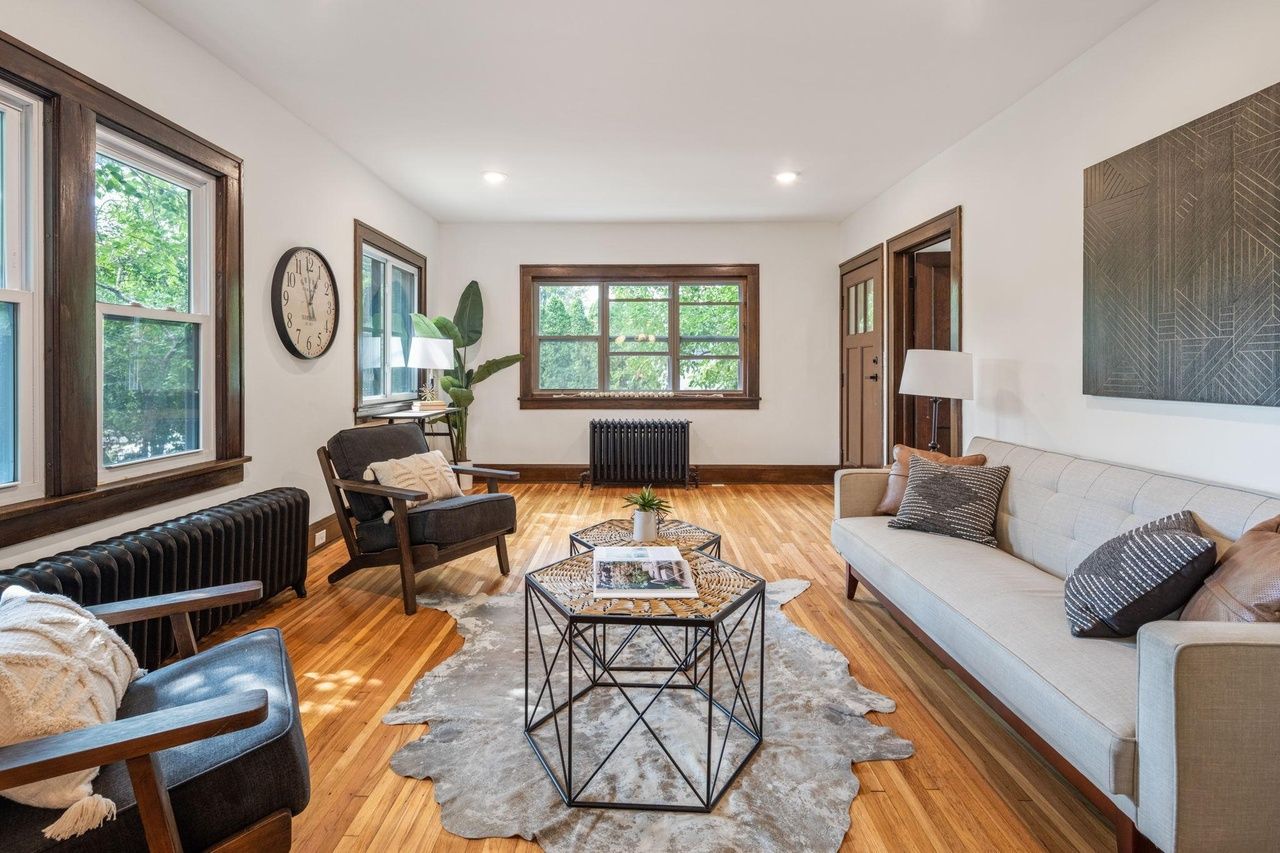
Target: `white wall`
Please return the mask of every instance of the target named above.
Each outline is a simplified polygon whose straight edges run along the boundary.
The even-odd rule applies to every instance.
[[[761,316],[760,377],[762,400],[759,411],[660,410],[657,417],[687,417],[693,421],[691,455],[694,464],[834,464],[838,455],[837,365],[837,226],[825,223],[752,223],[748,224],[442,224],[439,233],[440,274],[432,283],[429,300],[433,314],[451,315],[462,287],[473,278],[481,284],[486,313],[481,359],[519,351],[519,265],[524,264],[604,264],[759,263]],[[469,453],[478,462],[586,464],[588,450],[588,423],[593,417],[634,416],[638,413],[597,410],[520,410],[518,368],[510,368],[478,385],[470,426]]]
[[[1082,169],[1279,81],[1280,4],[1272,0],[1165,0],[1146,10],[1000,115],[849,217],[841,226],[843,255],[850,255],[956,205],[963,205],[964,348],[977,357],[977,399],[965,408],[965,432],[1271,491],[1280,491],[1280,409],[1085,397],[1082,388]]]
[[[333,512],[321,482],[314,452],[335,430],[352,424],[353,328],[353,218],[359,218],[428,255],[434,275],[436,223],[328,141],[209,54],[129,0],[0,0],[0,28],[60,61],[135,100],[244,159],[244,316],[247,453],[252,456],[244,483],[50,537],[0,549],[0,568],[252,492],[285,484],[306,487],[311,494],[313,520]],[[287,354],[274,331],[269,296],[273,267],[284,250],[299,244],[317,247],[331,263],[342,299],[340,325],[333,348],[320,360],[305,363]]]

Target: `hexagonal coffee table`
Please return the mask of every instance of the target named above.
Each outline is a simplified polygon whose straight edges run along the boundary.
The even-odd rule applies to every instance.
[[[592,554],[587,551],[526,574],[525,699],[525,736],[563,801],[569,806],[700,812],[710,812],[755,754],[763,740],[765,580],[698,550],[684,551],[699,593],[698,598],[596,598],[593,594]],[[642,791],[627,788],[629,761],[665,764],[656,769],[668,778],[658,799],[644,799]],[[612,703],[607,691],[617,691],[624,702]]]
[[[673,546],[684,550],[697,550],[716,558],[720,557],[721,535],[685,521],[677,519],[664,518],[658,525],[658,539],[643,542],[633,539],[633,523],[627,519],[610,519],[574,532],[570,534],[570,554],[574,555],[598,547],[625,546]]]

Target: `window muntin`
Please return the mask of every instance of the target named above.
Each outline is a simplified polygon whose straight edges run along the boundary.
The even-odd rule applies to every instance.
[[[406,366],[409,347],[413,336],[412,314],[419,312],[419,273],[416,268],[365,243],[362,250],[360,354],[360,398],[362,403],[376,404],[416,398],[419,371]]]
[[[213,178],[100,126],[95,171],[95,208],[99,415],[99,483],[215,459],[216,444],[213,387],[215,342],[212,304]]]
[[[43,359],[41,355],[42,327],[42,258],[41,101],[22,90],[0,83],[0,504],[10,504],[43,496]]]
[[[670,281],[535,281],[537,371],[534,393],[561,394],[577,391],[667,395],[743,395],[745,387],[742,365],[742,313],[745,295],[744,280],[679,279]]]

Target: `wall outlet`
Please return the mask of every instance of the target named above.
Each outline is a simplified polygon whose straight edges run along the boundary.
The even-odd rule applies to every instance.
[[[314,537],[314,547],[318,547],[325,543],[327,539],[327,530],[319,530]]]

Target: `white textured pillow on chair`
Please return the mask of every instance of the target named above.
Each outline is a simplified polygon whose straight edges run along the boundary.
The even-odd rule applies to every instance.
[[[67,598],[9,587],[0,598],[0,746],[114,721],[128,684],[140,674],[133,651],[109,626]],[[91,783],[99,771],[93,768],[0,791],[0,795],[26,805],[67,810],[43,832],[49,839],[62,840],[83,834],[115,816],[115,803],[93,792]]]
[[[375,480],[382,485],[425,492],[431,496],[428,500],[407,502],[410,508],[452,497],[459,497],[463,494],[456,477],[443,453],[438,450],[401,458],[371,463],[364,473],[364,480]],[[392,516],[390,512],[384,514],[383,520],[389,522]]]

